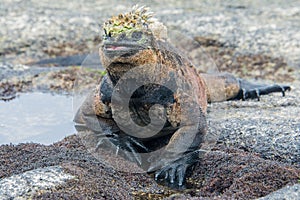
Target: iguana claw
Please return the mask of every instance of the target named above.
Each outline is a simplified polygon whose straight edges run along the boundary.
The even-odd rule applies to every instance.
[[[170,186],[176,187],[180,187],[184,184],[186,177],[186,172],[188,168],[199,160],[200,150],[198,152],[198,150],[187,154],[179,159],[176,160],[172,162],[165,161],[168,159],[162,159],[153,165],[147,170],[150,171],[155,171],[155,180],[158,181],[160,180],[169,182]],[[156,170],[157,166],[164,166],[160,168],[161,169]]]
[[[98,142],[96,148],[97,149],[98,149],[102,147],[106,147],[110,144],[109,148],[115,148],[115,154],[118,155],[122,154],[123,156],[129,160],[129,161],[134,162],[140,165],[142,164],[142,160],[140,155],[138,149],[142,149],[143,151],[147,152],[148,150],[144,145],[143,143],[132,137],[127,135],[113,134],[101,134],[98,138]]]
[[[175,184],[175,181],[177,181],[177,186],[182,186],[184,182],[186,175],[186,171],[188,167],[188,165],[184,164],[180,164],[174,163],[161,169],[155,172],[155,180],[158,181],[160,177],[163,177],[164,180],[168,180],[171,185]]]

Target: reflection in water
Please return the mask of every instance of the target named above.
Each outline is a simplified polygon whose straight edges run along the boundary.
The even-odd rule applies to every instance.
[[[61,95],[55,95],[44,93],[29,93],[25,94],[21,94],[21,96],[11,101],[6,102],[0,101],[0,144],[4,144],[11,143],[15,144],[23,142],[33,142],[46,144],[50,144],[62,139],[66,136],[75,133],[73,121],[72,99],[73,98]]]

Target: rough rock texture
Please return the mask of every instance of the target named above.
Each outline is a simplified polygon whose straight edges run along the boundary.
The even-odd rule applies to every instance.
[[[274,2],[269,0],[241,1],[218,0],[212,1],[192,1],[187,4],[183,1],[172,0],[154,1],[130,1],[112,0],[109,4],[105,1],[81,1],[71,2],[66,0],[49,2],[36,0],[24,1],[18,1],[2,0],[0,11],[1,16],[5,16],[0,19],[0,55],[6,55],[7,59],[18,56],[25,58],[44,58],[48,56],[63,55],[69,55],[94,50],[99,43],[102,34],[99,30],[99,25],[111,15],[128,10],[132,5],[137,3],[150,6],[158,18],[175,29],[193,36],[204,36],[219,40],[227,46],[234,46],[242,53],[266,53],[285,58],[289,65],[299,66],[300,62],[299,58],[300,28],[298,24],[300,17],[300,6],[298,1],[288,0],[282,0]]]
[[[19,174],[25,171],[48,166],[61,165],[65,170],[69,174],[75,175],[77,177],[67,182],[67,185],[61,186],[47,190],[38,192],[36,199],[43,197],[47,199],[62,198],[74,199],[75,198],[101,198],[101,196],[105,196],[110,199],[115,198],[115,199],[130,198],[128,193],[129,187],[121,176],[115,171],[111,169],[105,168],[103,164],[87,153],[81,145],[79,139],[75,137],[68,138],[69,139],[53,145],[47,146],[36,144],[21,144],[16,146],[10,145],[3,145],[0,147],[1,161],[1,169],[0,178],[8,177],[12,174]]]
[[[167,10],[160,16],[167,21],[169,25],[178,26],[196,35],[211,37],[222,42],[227,46],[235,46],[240,53],[266,53],[278,56],[282,56],[287,60],[290,65],[299,66],[300,62],[299,57],[299,47],[300,35],[298,22],[300,18],[300,7],[298,1],[286,1],[282,0],[274,2],[269,0],[241,1],[236,0],[232,1],[195,1],[192,3],[179,6],[180,2],[168,1],[174,7],[178,9]],[[176,16],[180,16],[184,16],[175,21]]]
[[[233,197],[239,199],[245,199],[261,197],[283,187],[288,184],[296,184],[300,177],[300,169],[295,166],[278,162],[265,160],[254,154],[235,149],[219,146],[207,154],[200,163],[196,165],[194,171],[187,180],[186,188],[176,189],[172,189],[158,185],[150,175],[144,174],[119,172],[105,166],[86,151],[79,138],[75,135],[66,138],[62,141],[49,146],[34,144],[4,145],[0,146],[0,179],[6,180],[2,178],[10,177],[13,174],[20,174],[26,171],[43,167],[59,165],[63,167],[65,172],[76,177],[56,187],[38,191],[33,197],[33,199],[55,199],[59,198],[70,199],[145,199],[149,198],[156,199],[160,199],[171,196],[181,199],[201,197],[208,199],[228,199]]]
[[[227,146],[242,149],[245,151],[259,153],[261,157],[274,160],[297,164],[300,164],[300,121],[299,114],[300,102],[298,98],[300,92],[299,85],[296,81],[292,91],[287,93],[285,97],[282,97],[281,94],[274,94],[261,97],[260,101],[254,100],[225,102],[213,104],[210,105],[208,117],[209,125],[209,131],[212,133],[218,133],[220,137],[218,142],[226,145]]]

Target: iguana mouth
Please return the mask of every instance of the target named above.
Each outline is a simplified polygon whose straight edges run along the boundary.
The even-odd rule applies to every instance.
[[[128,50],[128,47],[122,46],[109,45],[105,47],[105,50],[108,51],[121,51]]]
[[[125,42],[127,43],[119,42],[105,42],[103,45],[103,49],[106,55],[107,54],[114,54],[132,52],[137,52],[137,51],[145,49],[143,46],[136,43],[132,43]]]

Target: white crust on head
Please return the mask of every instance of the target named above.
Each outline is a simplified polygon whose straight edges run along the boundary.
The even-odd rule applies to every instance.
[[[139,7],[138,5],[135,5],[130,12],[123,14],[119,14],[118,16],[114,16],[106,22],[104,24],[104,29],[106,33],[115,34],[128,30],[149,28],[153,34],[156,39],[165,40],[167,39],[167,28],[160,22],[155,18],[153,17],[153,13],[149,11],[149,8],[144,6]]]
[[[168,37],[167,33],[167,29],[165,25],[164,24],[160,22],[155,20],[155,21],[152,22],[149,26],[149,27],[153,34],[156,39],[166,40]]]

